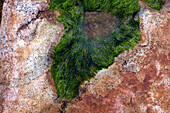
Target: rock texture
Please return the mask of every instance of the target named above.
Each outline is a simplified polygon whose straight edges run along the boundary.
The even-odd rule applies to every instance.
[[[0,85],[0,89],[1,95],[0,104],[2,104],[0,108],[0,112],[9,113],[40,112],[44,109],[48,109],[54,102],[57,97],[55,89],[54,90],[52,79],[49,72],[50,63],[49,57],[51,54],[52,47],[58,43],[62,35],[63,35],[64,29],[63,25],[56,22],[55,17],[47,11],[49,7],[46,1],[44,0],[6,0],[4,4],[3,11],[0,36],[1,36],[1,50],[0,48],[1,56],[1,62]]]
[[[142,35],[142,41],[132,50],[126,51],[117,57],[114,64],[107,69],[102,70],[93,78],[89,81],[85,82],[81,87],[79,97],[78,97],[70,102],[62,101],[58,98],[56,92],[53,81],[50,74],[49,69],[51,63],[49,58],[53,46],[56,46],[64,32],[64,26],[55,21],[55,16],[59,15],[56,11],[54,16],[47,11],[49,7],[46,0],[5,0],[0,31],[0,64],[0,112],[7,113],[54,113],[63,111],[69,113],[131,113],[135,112],[140,113],[169,113],[170,111],[169,105],[170,99],[169,93],[170,91],[170,59],[170,31],[170,4],[169,0],[162,10],[158,11],[144,6],[139,13],[140,21],[141,21],[140,28]]]

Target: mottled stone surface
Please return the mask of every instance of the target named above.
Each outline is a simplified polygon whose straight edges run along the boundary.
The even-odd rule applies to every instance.
[[[53,16],[47,11],[49,7],[46,1],[47,0],[6,0],[4,4],[1,26],[1,30],[0,35],[1,39],[0,46],[0,60],[1,64],[0,79],[0,112],[9,113],[20,113],[31,112],[35,113],[43,111],[45,109],[49,109],[54,102],[57,97],[53,82],[50,74],[49,69],[51,62],[49,58],[52,49],[59,41],[62,35],[63,35],[64,29],[63,25],[55,21],[55,15]]]
[[[143,7],[140,12],[139,15],[141,23],[140,28],[142,35],[142,41],[132,50],[126,51],[117,57],[114,64],[109,67],[98,72],[95,77],[81,85],[80,96],[68,103],[67,101],[61,101],[57,96],[53,81],[50,74],[49,68],[51,63],[49,57],[51,55],[51,51],[54,45],[57,45],[64,31],[63,25],[55,21],[55,16],[59,15],[56,11],[54,17],[47,11],[49,6],[45,0],[6,0],[4,4],[1,27],[0,28],[0,84],[0,112],[7,113],[54,113],[63,111],[69,113],[135,113],[169,113],[170,109],[169,105],[170,101],[170,70],[170,15],[170,4],[169,0],[162,10],[158,11],[144,6],[146,4],[142,4]]]

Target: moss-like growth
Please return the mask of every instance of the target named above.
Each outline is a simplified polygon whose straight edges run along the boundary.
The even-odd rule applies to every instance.
[[[165,0],[143,0],[147,2],[148,2],[148,3],[150,7],[155,9],[158,10],[162,9],[162,7],[165,3]]]
[[[53,62],[51,69],[52,74],[56,87],[58,95],[63,98],[70,99],[75,98],[79,93],[79,87],[85,80],[89,80],[92,77],[94,77],[97,71],[110,65],[114,62],[114,58],[124,51],[133,48],[137,44],[138,44],[140,40],[139,23],[134,20],[134,15],[141,9],[137,1],[138,0],[53,0],[50,4],[52,10],[56,9],[60,11],[60,16],[56,19],[60,22],[64,24],[65,28],[65,34],[58,45],[55,49],[54,55],[52,56]],[[90,18],[86,15],[92,15],[95,13],[100,17],[107,19],[102,24],[101,19],[95,19],[95,22],[101,23],[97,25],[104,24],[99,28],[108,30],[107,32],[103,31],[96,35],[88,35],[92,33],[88,29],[88,28],[92,29],[94,27],[89,27],[92,23],[86,18]],[[96,17],[89,17],[92,19]],[[108,17],[101,17],[106,15]]]
[[[0,3],[0,22],[1,24],[2,12],[2,11],[4,0],[1,0]]]

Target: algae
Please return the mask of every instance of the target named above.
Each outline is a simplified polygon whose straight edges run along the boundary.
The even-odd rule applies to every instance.
[[[59,44],[54,49],[54,53],[52,57],[53,60],[51,68],[51,72],[54,79],[55,85],[57,90],[57,94],[64,99],[72,99],[79,95],[79,87],[85,80],[89,80],[90,78],[94,77],[97,72],[102,68],[106,68],[114,62],[114,57],[118,56],[121,53],[126,50],[132,49],[135,45],[139,43],[140,39],[139,22],[134,20],[134,15],[141,9],[137,1],[138,0],[52,0],[50,4],[50,10],[57,10],[60,12],[60,16],[57,19],[59,22],[64,24],[65,28],[65,34],[62,38]],[[102,19],[96,20],[94,15],[98,15],[98,17],[107,16],[105,22],[101,23]],[[98,26],[103,25],[102,27],[96,28],[96,31],[94,31],[93,21],[94,22],[98,23]],[[92,31],[88,30],[92,28]],[[105,29],[107,31],[101,31]]]
[[[155,9],[158,10],[162,9],[162,7],[165,3],[167,1],[163,0],[143,0],[147,2],[148,2],[149,6],[150,7]]]

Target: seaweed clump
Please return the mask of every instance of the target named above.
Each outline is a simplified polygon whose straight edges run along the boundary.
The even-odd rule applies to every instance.
[[[155,9],[158,10],[162,9],[162,7],[165,3],[165,0],[143,0],[147,2],[148,2],[149,6],[150,7]]]
[[[141,9],[137,1],[138,0],[52,0],[50,4],[50,10],[57,10],[60,12],[60,16],[56,19],[60,22],[64,24],[65,28],[65,34],[62,38],[59,44],[54,49],[54,53],[52,57],[53,61],[51,68],[51,72],[54,80],[58,95],[62,98],[68,99],[72,99],[76,97],[79,93],[79,87],[85,80],[89,80],[92,76],[93,78],[99,69],[106,68],[114,62],[114,58],[124,51],[133,48],[137,44],[138,44],[140,40],[139,21],[135,21],[134,18],[135,14]],[[88,17],[92,15],[95,17],[98,15],[100,17],[104,16],[108,16],[103,24],[103,26],[98,29],[103,32],[100,33],[93,31],[94,27],[90,27],[93,22],[89,23],[91,22],[87,18],[93,19],[93,17]],[[94,22],[99,23],[98,26],[100,25],[102,20],[95,20]],[[92,33],[88,28],[92,29]],[[102,29],[106,31],[102,31]]]
[[[1,0],[0,3],[0,22],[1,24],[2,12],[2,11],[4,0]]]

